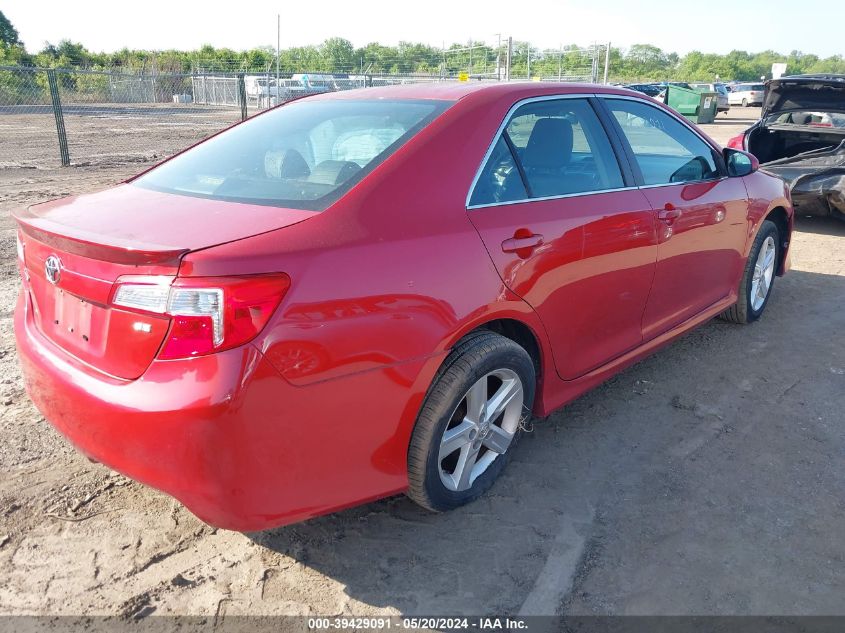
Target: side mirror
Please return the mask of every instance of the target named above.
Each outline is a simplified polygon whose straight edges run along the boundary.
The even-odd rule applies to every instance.
[[[759,161],[753,154],[735,149],[727,148],[723,150],[723,154],[727,167],[729,176],[734,177],[740,177],[749,175],[759,169]]]

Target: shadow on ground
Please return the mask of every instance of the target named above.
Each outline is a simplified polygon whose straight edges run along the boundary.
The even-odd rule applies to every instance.
[[[256,544],[283,553],[345,585],[350,598],[379,607],[393,607],[405,614],[458,614],[515,613],[528,604],[536,612],[643,614],[844,613],[841,535],[845,533],[845,435],[842,424],[845,396],[845,277],[795,271],[777,282],[764,319],[745,328],[715,320],[567,406],[523,438],[504,477],[482,500],[449,514],[430,514],[401,496],[285,528],[252,535]],[[839,224],[801,221],[800,231],[841,231]],[[266,591],[285,578],[270,571]]]
[[[845,220],[831,217],[822,218],[818,217],[796,217],[795,222],[795,230],[805,233],[824,235],[839,237],[845,237]]]

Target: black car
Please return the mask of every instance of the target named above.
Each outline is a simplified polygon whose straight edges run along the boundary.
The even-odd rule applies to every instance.
[[[662,87],[657,84],[631,84],[624,86],[629,89],[637,91],[652,97],[656,97],[662,91]]]
[[[766,83],[761,118],[756,124],[729,142],[728,147],[747,150],[756,156],[764,170],[783,178],[790,187],[796,211],[805,215],[831,215],[845,219],[845,75],[796,75],[771,80]]]

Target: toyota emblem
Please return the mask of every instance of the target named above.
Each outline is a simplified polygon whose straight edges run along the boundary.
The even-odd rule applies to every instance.
[[[55,255],[50,255],[45,262],[45,275],[47,280],[54,285],[57,285],[61,278],[62,264],[60,259]]]

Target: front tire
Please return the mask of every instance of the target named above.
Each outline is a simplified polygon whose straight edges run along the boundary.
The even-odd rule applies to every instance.
[[[765,220],[758,232],[746,263],[738,294],[739,298],[735,305],[720,315],[724,320],[745,325],[760,318],[769,300],[776,275],[777,266],[780,259],[780,238],[777,226],[769,220]]]
[[[504,469],[519,435],[523,421],[532,410],[535,388],[535,369],[531,358],[524,348],[513,341],[492,332],[478,331],[463,339],[448,356],[437,376],[425,400],[412,435],[408,455],[409,498],[432,511],[446,511],[473,501],[489,489]]]

